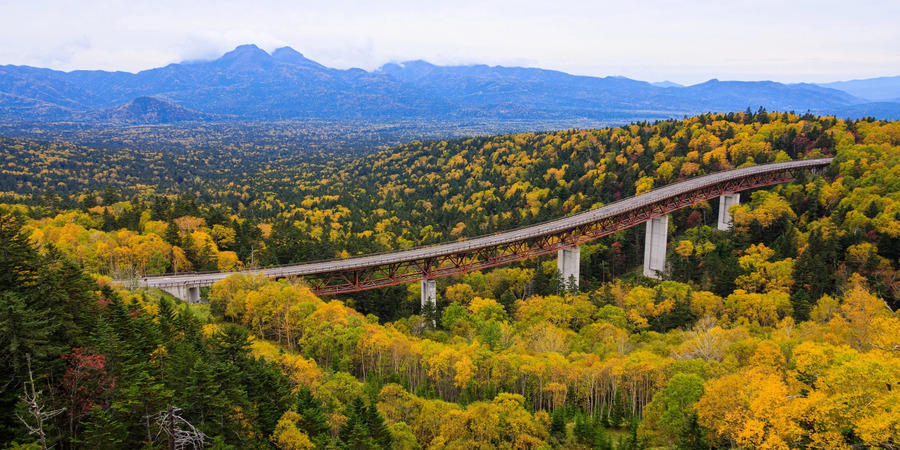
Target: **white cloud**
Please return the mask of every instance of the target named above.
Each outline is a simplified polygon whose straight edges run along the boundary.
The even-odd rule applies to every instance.
[[[254,43],[269,51],[286,44],[329,67],[372,69],[391,61],[421,59],[440,64],[478,63],[535,66],[589,75],[623,75],[640,79],[693,83],[716,77],[722,79],[774,79],[780,81],[826,81],[900,74],[900,29],[894,22],[900,15],[900,3],[872,0],[715,1],[711,0],[561,1],[516,1],[458,0],[453,2],[423,1],[211,1],[159,1],[87,0],[69,2],[37,0],[9,2],[0,21],[0,64],[25,64],[65,70],[96,69],[137,71],[179,61],[214,58],[242,43]]]

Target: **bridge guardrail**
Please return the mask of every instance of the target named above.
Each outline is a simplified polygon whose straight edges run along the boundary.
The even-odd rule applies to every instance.
[[[623,199],[589,210],[535,224],[518,227],[462,240],[356,256],[291,264],[278,265],[232,272],[209,271],[186,274],[167,274],[149,277],[140,277],[138,282],[151,287],[169,287],[181,285],[211,283],[236,273],[259,273],[270,276],[312,275],[343,270],[352,270],[426,258],[443,256],[465,250],[469,251],[548,235],[621,214],[661,201],[681,193],[686,193],[723,182],[748,176],[785,170],[827,166],[834,158],[812,159],[760,165],[718,172],[671,183],[648,192]],[[272,270],[311,268],[315,266],[322,267],[319,271],[288,270],[272,274]],[[389,258],[400,254],[422,254],[415,257],[403,258]],[[428,252],[436,249],[446,249],[440,252]],[[151,279],[159,279],[160,283],[152,283]],[[199,278],[207,275],[220,275],[206,278]]]

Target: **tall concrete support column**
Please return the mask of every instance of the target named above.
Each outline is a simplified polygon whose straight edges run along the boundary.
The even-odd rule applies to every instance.
[[[421,305],[424,313],[425,306],[430,302],[433,308],[436,303],[436,280],[430,279],[425,279],[421,281]]]
[[[734,193],[732,194],[727,194],[720,196],[720,201],[718,219],[718,229],[720,230],[727,231],[731,226],[733,218],[729,211],[732,206],[739,204],[740,200],[740,193]]]
[[[668,216],[661,216],[646,222],[646,233],[645,244],[644,267],[643,274],[645,276],[657,279],[661,279],[661,275],[665,268],[665,262],[667,239]]]
[[[580,282],[580,246],[568,248],[558,250],[558,257],[557,266],[560,277],[560,286],[569,287],[569,283],[574,280],[574,286],[577,288]]]

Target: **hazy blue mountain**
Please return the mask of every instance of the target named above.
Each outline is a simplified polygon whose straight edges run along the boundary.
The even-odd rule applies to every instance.
[[[785,84],[770,82],[711,81],[692,86],[680,86],[673,83],[654,84],[622,77],[589,77],[542,69],[480,65],[462,66],[439,66],[421,61],[388,64],[374,71],[333,69],[322,65],[287,47],[268,53],[253,45],[242,45],[215,60],[179,63],[136,73],[96,71],[63,72],[24,66],[0,66],[0,120],[13,121],[151,122],[162,120],[240,120],[319,119],[385,121],[411,119],[466,121],[572,121],[587,120],[613,122],[662,119],[711,111],[734,111],[759,108],[857,116],[894,115],[894,103],[871,103],[840,90],[811,84]]]
[[[213,115],[205,114],[180,106],[165,100],[152,97],[140,97],[121,106],[93,111],[87,114],[87,118],[93,121],[108,123],[135,124],[163,124],[209,120],[216,119]]]
[[[666,80],[665,81],[659,82],[652,82],[651,84],[652,86],[665,88],[670,87],[684,87],[684,85]]]
[[[767,109],[780,111],[809,109],[815,112],[825,112],[839,109],[852,104],[862,103],[863,101],[841,91],[805,84],[788,85],[769,81],[752,82],[734,81],[721,81],[714,79],[704,83],[673,90],[685,104],[689,104],[696,108],[707,108],[711,111],[733,111],[755,105],[763,106]]]
[[[821,86],[841,90],[851,94],[857,97],[877,102],[885,101],[896,102],[900,97],[900,76],[882,77],[877,78],[825,83],[820,84]]]
[[[28,98],[12,94],[0,92],[0,118],[27,118],[31,120],[35,120],[54,121],[66,119],[72,116],[73,110],[51,103],[33,98]]]
[[[842,109],[833,112],[837,117],[848,118],[873,117],[884,120],[900,120],[900,101],[892,102],[876,102],[866,103],[848,106]]]

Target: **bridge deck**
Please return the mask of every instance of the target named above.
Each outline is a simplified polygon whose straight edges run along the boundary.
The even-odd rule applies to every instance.
[[[400,265],[418,261],[424,261],[527,241],[561,233],[654,205],[672,198],[682,196],[728,182],[739,181],[752,176],[793,171],[822,169],[831,163],[832,158],[795,161],[762,165],[714,173],[670,184],[643,194],[631,197],[594,209],[530,226],[454,242],[370,255],[236,272],[219,272],[147,277],[139,280],[140,286],[153,287],[167,287],[183,285],[209,285],[235,273],[256,274],[277,278],[291,276],[306,276],[339,273],[350,273],[371,268]],[[769,183],[732,187],[733,192],[790,180],[777,180]],[[567,245],[555,244],[560,248]],[[406,282],[415,280],[403,278]],[[398,284],[399,282],[381,284]],[[337,292],[341,290],[326,291]]]

